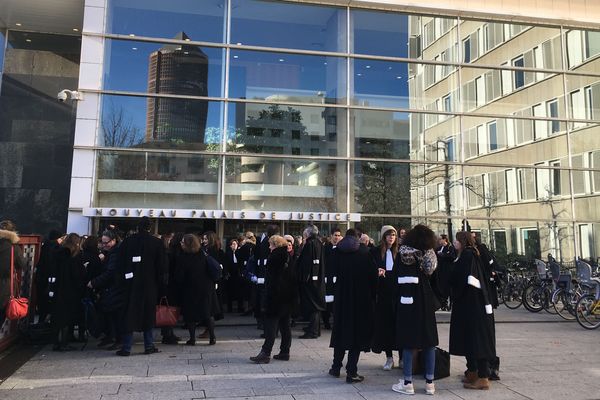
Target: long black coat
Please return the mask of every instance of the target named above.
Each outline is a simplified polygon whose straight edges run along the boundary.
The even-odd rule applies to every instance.
[[[72,256],[69,249],[64,247],[60,247],[53,256],[54,264],[51,270],[51,277],[56,279],[48,286],[51,293],[51,324],[54,329],[59,329],[74,323],[79,315],[85,284],[86,272],[82,261],[81,254]]]
[[[14,248],[14,270],[20,272],[25,268],[26,262],[22,254],[22,251],[18,244],[19,238],[15,232],[4,230],[0,230],[0,307],[5,308],[10,296],[10,270],[11,248]],[[21,294],[15,283],[14,294]]]
[[[92,287],[99,296],[97,304],[101,312],[111,312],[122,309],[125,306],[127,297],[126,288],[122,280],[118,279],[118,275],[120,276],[119,258],[120,244],[117,244],[109,251],[105,253],[105,257],[102,266],[102,272],[97,276],[91,280]]]
[[[324,281],[325,273],[325,260],[322,243],[316,238],[307,238],[302,248],[301,253],[296,263],[299,276],[301,309],[304,316],[307,316],[314,312],[325,310],[325,285]]]
[[[152,236],[146,232],[140,232],[127,237],[121,244],[119,253],[120,268],[116,278],[125,287],[126,301],[125,332],[142,331],[150,330],[154,327],[156,307],[161,294],[166,294],[166,286],[168,275],[165,249],[161,240]]]
[[[360,244],[356,237],[345,237],[338,245],[334,251],[334,261],[337,274],[337,279],[335,287],[334,322],[331,336],[330,347],[347,350],[353,350],[370,351],[373,331],[373,310],[377,278],[377,269],[367,247]]]
[[[493,308],[497,308],[499,304],[498,294],[496,280],[497,275],[496,274],[497,262],[485,244],[481,243],[478,243],[477,246],[480,253],[481,264],[488,292],[489,299]]]
[[[439,342],[435,314],[434,295],[429,282],[429,277],[424,273],[414,249],[403,245],[396,260],[398,264],[397,277],[398,290],[396,320],[396,326],[397,348],[402,349],[420,349],[437,346]]]
[[[37,307],[40,315],[49,313],[48,283],[48,279],[54,263],[53,256],[60,246],[57,240],[48,240],[43,243],[40,252],[40,257],[36,266],[35,271],[36,297]]]
[[[386,272],[385,277],[378,277],[377,282],[375,311],[374,330],[372,349],[374,353],[380,353],[383,351],[396,349],[396,307],[398,287],[397,281],[398,269],[398,264],[394,263],[392,270]],[[381,257],[381,251],[379,247],[374,247],[369,250],[377,268],[386,269],[386,256]]]
[[[335,270],[335,264],[333,260],[334,250],[337,246],[334,246],[330,243],[328,243],[323,246],[324,257],[325,263],[325,292],[326,296],[333,296],[334,301],[335,299],[334,293],[335,287],[335,283],[337,280],[337,273]],[[326,307],[327,311],[333,311],[333,301],[327,302],[326,300]]]
[[[201,251],[197,253],[182,253],[176,257],[177,282],[182,291],[182,302],[181,302],[183,318],[186,323],[195,323],[204,322],[212,316],[213,307],[212,302],[215,297],[215,284],[209,276],[207,268],[206,256]]]
[[[298,293],[294,273],[294,269],[293,260],[287,252],[287,247],[278,247],[272,251],[268,258],[265,281],[265,292],[266,300],[265,313],[266,317],[278,317],[292,313]]]
[[[451,318],[449,350],[451,354],[469,357],[476,359],[485,359],[492,360],[495,356],[495,336],[494,319],[491,305],[487,296],[485,285],[480,285],[484,278],[480,259],[471,248],[467,248],[462,251],[460,256],[455,263],[450,282],[451,286],[451,297],[453,304]],[[476,287],[478,281],[480,288]]]

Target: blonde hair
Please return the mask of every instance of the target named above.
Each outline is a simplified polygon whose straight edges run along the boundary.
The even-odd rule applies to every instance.
[[[276,248],[281,247],[287,247],[287,245],[288,241],[283,237],[279,235],[274,235],[269,238],[269,244],[275,246]]]
[[[183,244],[182,248],[185,253],[197,253],[199,252],[201,247],[199,238],[196,235],[192,234],[187,234],[182,237]]]

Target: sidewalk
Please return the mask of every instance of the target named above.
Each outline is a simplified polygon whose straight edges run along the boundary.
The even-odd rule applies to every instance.
[[[263,342],[254,326],[218,326],[216,346],[208,346],[206,341],[199,341],[195,347],[180,345],[157,345],[163,352],[148,356],[142,354],[141,337],[137,335],[132,357],[116,357],[113,352],[98,350],[92,341],[85,350],[62,353],[52,352],[49,345],[26,363],[0,386],[0,400],[64,399],[129,400],[226,399],[287,400],[338,399],[351,400],[355,399],[382,400],[406,397],[390,390],[399,377],[401,370],[383,371],[384,355],[362,353],[358,372],[365,376],[365,382],[352,385],[345,383],[344,374],[338,379],[326,375],[331,363],[332,351],[329,347],[329,330],[319,340],[301,340],[296,337],[302,332],[296,328],[292,345],[292,359],[288,362],[272,360],[270,364],[257,365],[249,362],[248,357],[256,354]],[[497,346],[501,361],[501,381],[492,383],[491,391],[469,391],[462,388],[460,378],[465,368],[463,358],[452,357],[451,377],[436,382],[436,399],[532,399],[549,400],[562,399],[577,400],[600,399],[600,331],[586,331],[576,323],[561,322],[558,317],[543,313],[533,314],[523,310],[511,310],[501,307],[497,313]],[[448,348],[449,314],[440,313],[438,326],[442,348]],[[415,379],[416,398],[425,398],[423,379]],[[237,322],[251,323],[252,319],[236,317],[222,321],[222,325]],[[185,331],[181,330],[177,334],[187,339]]]

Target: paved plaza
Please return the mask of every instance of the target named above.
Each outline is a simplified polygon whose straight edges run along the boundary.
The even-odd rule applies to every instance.
[[[292,347],[292,359],[288,362],[272,360],[270,364],[256,365],[247,360],[258,352],[262,342],[255,327],[249,325],[252,319],[236,317],[225,319],[217,329],[217,345],[209,346],[201,339],[195,347],[183,345],[158,345],[162,352],[154,355],[143,355],[140,335],[131,357],[116,357],[113,352],[96,349],[95,341],[89,343],[85,350],[62,353],[53,352],[47,345],[0,385],[0,400],[66,399],[129,400],[232,399],[280,400],[342,399],[347,400],[361,399],[374,400],[398,399],[406,396],[391,391],[391,387],[399,378],[401,370],[382,371],[384,356],[370,353],[361,355],[358,372],[365,376],[365,381],[357,384],[345,384],[344,374],[337,379],[327,374],[332,358],[332,350],[328,347],[330,332],[325,330],[319,340],[301,340],[296,337],[302,332],[296,327]],[[502,307],[497,312],[497,347],[501,360],[501,381],[492,383],[491,391],[472,391],[463,389],[459,379],[465,368],[464,359],[452,356],[451,376],[436,382],[436,399],[506,399],[577,400],[600,399],[600,331],[585,331],[577,323],[561,322],[557,316],[530,313],[521,309],[512,311]],[[448,348],[449,313],[438,313],[438,326],[442,348]],[[425,398],[423,380],[416,378],[417,398]],[[187,339],[185,331],[181,330],[177,333]]]

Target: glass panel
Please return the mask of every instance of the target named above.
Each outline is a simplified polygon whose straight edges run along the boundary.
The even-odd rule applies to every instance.
[[[571,118],[583,120],[600,120],[600,77],[566,75],[567,79],[567,89],[569,101],[569,112]],[[588,124],[584,122],[576,122],[571,125],[571,129],[577,130],[584,127]]]
[[[4,30],[0,29],[0,85],[1,83],[1,77],[3,69],[3,65],[5,48],[6,43],[5,32]]]
[[[178,208],[192,208],[196,207],[213,208],[217,207],[217,187],[220,165],[220,158],[216,156],[193,154],[122,152],[100,151],[98,155],[97,189],[98,193],[97,206],[124,207],[157,207]]]
[[[176,35],[182,33],[188,36],[193,40],[198,41],[223,42],[225,32],[224,17],[226,10],[226,0],[174,0],[166,2],[161,0],[108,0],[107,24],[106,29],[107,33],[168,38],[172,38]]]
[[[357,161],[352,164],[354,185],[351,189],[352,211],[366,214],[439,215],[454,214],[460,210],[454,207],[458,204],[460,173],[460,168],[455,166],[436,164],[418,164],[364,161]]]
[[[345,161],[327,161],[292,159],[272,159],[257,157],[226,157],[225,209],[284,211],[345,212],[346,207],[347,173]]]
[[[374,242],[377,247],[380,241],[380,230],[385,225],[391,225],[396,228],[398,232],[402,229],[408,231],[411,227],[411,219],[408,217],[393,217],[361,217],[361,221],[359,223],[355,223],[355,228],[368,235]],[[345,233],[342,230],[342,235]]]
[[[305,106],[272,105],[248,103],[229,103],[229,122],[227,146],[227,151],[242,153],[263,153],[316,156],[342,156],[346,154],[346,109]]]
[[[497,164],[527,164],[536,165],[542,163],[546,165],[558,160],[563,167],[568,166],[568,149],[566,137],[566,122],[563,121],[481,117],[464,116],[463,119],[464,161],[471,162]],[[555,101],[535,106],[532,110],[540,117],[547,117],[551,115],[542,115],[544,111],[552,110],[553,104],[563,101]]]
[[[238,44],[285,48],[293,48],[318,51],[346,52],[346,16],[345,9],[332,7],[257,0],[232,0],[231,43]]]
[[[567,220],[571,218],[570,182],[568,170],[548,167],[558,167],[558,165],[551,165],[544,168],[514,168],[498,166],[464,166],[465,180],[464,188],[467,200],[467,216],[472,217],[482,217],[494,219],[505,219],[517,216],[534,220]]]
[[[222,63],[224,55],[224,49],[204,48],[182,44],[161,44],[130,41],[106,40],[106,47],[104,88],[108,90],[118,90],[138,92],[163,93],[196,96],[222,97]]]
[[[456,41],[456,19],[451,18],[429,17],[396,13],[353,9],[351,12],[353,47],[350,51],[359,54],[365,54],[398,57],[408,57],[412,58],[453,62],[458,61],[458,55]]]
[[[525,66],[534,68],[562,70],[560,28],[526,25],[476,20],[461,20],[461,41],[463,45],[463,62],[478,64],[498,65],[511,64],[512,60],[520,58],[532,61]]]
[[[590,168],[590,171],[573,171],[574,191],[576,195],[588,195],[592,194],[596,195],[600,193],[600,127],[598,123],[590,123],[580,127],[570,134],[570,146],[572,157],[572,163],[573,167],[582,168]],[[588,210],[581,208],[582,215],[588,215],[587,219],[592,220],[596,218],[595,208]],[[585,200],[578,200],[578,204],[588,204],[585,206],[595,207],[595,196]],[[587,218],[585,217],[580,217],[579,211],[577,214],[578,218]]]
[[[345,59],[333,57],[298,55],[294,54],[245,51],[232,51],[231,56],[230,89],[229,97],[251,99],[289,101],[322,104],[335,103],[345,104],[345,78],[346,64]]]
[[[592,266],[597,265],[600,257],[600,223],[586,220],[586,222],[578,222],[575,226],[578,245],[578,257],[581,257],[585,261],[591,264]]]
[[[571,223],[551,221],[518,221],[499,218],[483,219],[469,218],[468,222],[472,231],[493,253],[500,265],[506,265],[515,261],[519,261],[525,264],[532,262],[535,258],[546,260],[549,254],[562,264],[562,268],[571,268],[574,255],[574,239]]]
[[[452,112],[457,110],[458,101],[457,92],[458,85],[457,77],[452,68],[428,65],[357,59],[353,59],[351,63],[353,88],[352,93],[352,103],[357,105],[396,108],[407,108],[423,110]],[[432,76],[437,73],[438,83],[434,85],[436,81]]]
[[[100,131],[98,137],[98,145],[109,147],[156,148],[219,151],[221,146],[222,103],[197,100],[164,98],[150,97],[152,98],[108,95],[103,95],[101,103],[101,114]]]
[[[517,70],[498,70],[475,68],[461,68],[462,88],[462,103],[463,111],[490,114],[505,114],[530,113],[532,107],[540,103],[546,103],[556,99],[562,99],[564,95],[562,76],[557,74],[536,73]],[[527,68],[527,60],[515,60],[514,66],[521,66],[522,61]],[[561,114],[564,108],[558,107],[557,111],[559,116],[565,118]]]
[[[565,37],[567,60],[567,65],[568,69],[574,70],[582,72],[598,73],[598,56],[600,53],[600,31],[596,30],[565,29]]]
[[[408,159],[432,161],[457,161],[459,156],[456,152],[460,149],[458,117],[445,115],[362,110],[351,110],[351,141],[355,141],[352,156],[370,158]]]

